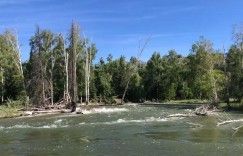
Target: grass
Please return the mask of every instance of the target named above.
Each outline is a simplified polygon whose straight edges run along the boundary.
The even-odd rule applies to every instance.
[[[228,110],[226,109],[232,110],[236,110],[243,111],[243,105],[242,104],[238,102],[234,102],[230,103],[230,107],[229,109],[227,103],[223,103],[225,102],[221,103],[220,103],[219,107],[223,109],[224,109]]]
[[[17,108],[9,107],[2,105],[4,106],[0,106],[0,118],[9,118],[21,116],[22,112],[20,110],[19,112]]]
[[[24,106],[22,105],[24,104],[22,100],[14,100],[8,99],[5,104],[1,105],[0,106],[0,118],[11,118],[21,116],[22,112],[23,113],[22,111],[17,111]]]

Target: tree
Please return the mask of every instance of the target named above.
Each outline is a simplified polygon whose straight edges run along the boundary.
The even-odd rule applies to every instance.
[[[1,84],[0,82],[1,88],[1,103],[3,103],[6,99],[21,100],[24,104],[26,101],[26,92],[24,83],[24,79],[22,65],[20,55],[21,51],[20,46],[18,42],[18,36],[16,31],[12,30],[5,30],[5,32],[1,35],[0,36],[0,57],[1,61],[0,66],[0,72]]]
[[[144,85],[142,79],[142,75],[144,74],[146,63],[138,60],[134,57],[131,57],[130,62],[128,64],[130,70],[128,70],[128,72],[133,73],[132,74],[129,80],[129,86],[127,90],[126,97],[129,101],[136,102],[143,102],[144,100],[144,95],[145,97],[144,90]],[[135,68],[137,69],[134,69]]]
[[[49,62],[50,66],[51,66],[53,86],[53,96],[54,102],[60,101],[63,100],[62,102],[63,102],[66,104],[70,102],[70,99],[68,87],[68,54],[66,51],[65,39],[63,35],[61,34],[59,34],[56,38],[56,43],[54,48],[53,49],[53,53]]]
[[[93,61],[97,52],[97,50],[95,46],[92,42],[91,40],[90,45],[89,44],[87,39],[85,38],[84,37],[84,42],[85,58],[85,93],[86,97],[85,99],[86,105],[88,105],[90,100],[90,87],[91,77],[91,73],[94,73],[91,70],[92,65],[92,61]],[[95,88],[93,85],[93,89]],[[95,94],[95,91],[94,92]]]
[[[97,94],[99,95],[100,99],[99,101],[102,102],[102,100],[107,103],[109,103],[110,100],[109,99],[111,98],[112,94],[111,82],[112,78],[111,74],[108,72],[107,67],[108,64],[105,64],[105,63],[102,57],[99,62],[95,67],[95,73],[94,71],[95,77],[95,83],[97,90]]]
[[[239,27],[235,26],[233,30],[233,37],[234,45],[232,45],[229,51],[227,59],[228,61],[228,69],[230,73],[230,94],[235,97],[239,99],[240,103],[243,104],[243,62],[243,25],[242,23]]]
[[[156,101],[160,101],[159,100],[162,96],[161,84],[162,84],[161,78],[163,73],[163,67],[161,61],[162,61],[159,53],[158,52],[154,52],[151,58],[148,60],[146,68],[146,72],[143,79],[144,79],[144,85],[146,92],[147,90],[146,97],[149,99],[153,101],[156,99]]]
[[[184,60],[181,55],[178,55],[175,50],[170,50],[168,55],[164,56],[162,59],[162,65],[164,70],[163,73],[164,73],[162,78],[163,80],[162,88],[164,89],[164,97],[162,97],[166,100],[170,100],[174,99],[179,96],[179,91],[182,87],[183,83],[182,71],[185,67],[184,62]]]
[[[78,44],[80,39],[79,32],[80,34],[80,29],[77,23],[73,22],[71,25],[71,28],[69,36],[69,41],[70,43],[68,51],[69,53],[68,69],[69,73],[69,81],[70,85],[69,86],[69,90],[71,101],[71,105],[72,109],[71,112],[74,112],[76,109],[76,103],[78,99],[77,92],[77,83],[76,68],[77,70],[76,64],[77,56]]]
[[[212,48],[212,44],[210,41],[206,40],[202,37],[201,37],[198,42],[194,43],[192,47],[192,52],[189,56],[190,63],[190,67],[192,79],[191,88],[192,86],[195,95],[200,98],[205,98],[210,100],[213,106],[217,106],[219,102],[218,92],[222,90],[222,86],[221,86],[224,80],[223,71],[219,70],[220,69],[215,68],[217,64],[218,65],[223,63],[223,54],[221,53],[216,53],[214,49]]]
[[[137,72],[138,65],[139,63],[139,61],[138,61],[140,57],[148,43],[149,39],[149,38],[147,39],[146,40],[143,46],[141,48],[141,45],[139,45],[139,49],[138,56],[134,59],[135,61],[134,65],[133,63],[132,66],[131,73],[129,73],[127,82],[122,96],[122,102],[123,104],[124,100],[127,90],[128,89],[131,78],[135,75],[133,74]]]
[[[48,104],[48,100],[51,99],[51,103],[53,104],[53,75],[52,77],[53,71],[54,62],[53,53],[53,48],[55,44],[56,39],[55,41],[54,33],[53,33],[49,30],[42,30],[37,26],[35,35],[31,37],[30,44],[31,48],[30,57],[31,72],[30,89],[33,104],[35,100],[35,105],[39,107],[42,107],[47,105]],[[52,65],[48,66],[48,63]],[[51,91],[48,89],[51,88]]]

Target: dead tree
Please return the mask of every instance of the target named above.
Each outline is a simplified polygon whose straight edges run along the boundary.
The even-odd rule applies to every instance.
[[[93,45],[91,40],[91,43],[89,49],[88,46],[87,39],[85,38],[85,34],[84,37],[85,39],[84,40],[85,56],[85,93],[86,97],[85,102],[87,106],[89,104],[90,94],[90,81],[91,71],[92,55],[92,49],[93,51],[92,47]]]
[[[64,36],[60,36],[60,39],[62,43],[61,43],[62,45],[62,49],[64,57],[64,67],[65,65],[64,72],[65,77],[64,90],[64,95],[63,100],[64,98],[64,103],[66,104],[70,103],[71,98],[70,100],[69,89],[69,77],[68,73],[69,75],[68,68],[68,56],[69,56],[66,50],[65,45],[65,40]]]
[[[146,47],[150,39],[150,37],[148,37],[145,42],[143,46],[141,48],[141,44],[139,44],[139,50],[138,54],[136,58],[136,62],[134,66],[133,67],[132,72],[133,73],[129,74],[128,80],[125,87],[122,98],[121,103],[122,101],[122,105],[123,104],[127,90],[128,90],[129,84],[131,80],[132,76],[133,77],[137,70],[139,63],[139,59],[141,55]]]
[[[71,29],[69,38],[70,42],[69,57],[68,67],[69,69],[69,81],[70,83],[69,90],[71,101],[71,112],[72,112],[76,111],[77,93],[77,84],[76,67],[76,57],[78,45],[79,39],[79,26],[77,24],[73,22],[71,26]]]
[[[89,64],[88,66],[89,62],[88,56],[89,54],[87,48],[87,43],[85,38],[85,96],[86,94],[85,98],[85,102],[87,106],[89,103],[89,93],[88,88],[89,88],[88,83],[88,79],[89,75],[88,77],[89,73],[88,75]]]
[[[53,84],[53,70],[55,62],[54,58],[53,57],[52,55],[51,57],[51,69],[50,76],[51,74],[50,80],[50,84],[51,98],[51,103],[52,107],[54,103],[53,101],[54,97]]]

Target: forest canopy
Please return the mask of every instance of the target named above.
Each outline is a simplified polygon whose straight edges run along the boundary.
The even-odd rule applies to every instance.
[[[156,102],[167,101],[178,99],[204,99],[209,100],[215,107],[221,101],[229,102],[230,98],[243,104],[243,31],[241,27],[235,28],[232,34],[234,42],[227,51],[214,49],[213,44],[210,40],[201,37],[196,41],[192,45],[188,56],[182,56],[172,49],[166,55],[161,56],[160,52],[154,52],[148,61],[144,62],[135,57],[131,57],[127,62],[125,56],[113,60],[112,53],[105,58],[100,58],[98,63],[94,64],[93,62],[96,56],[98,49],[91,39],[82,36],[79,27],[78,23],[72,23],[67,36],[55,33],[48,29],[42,29],[37,26],[35,32],[30,39],[30,56],[29,60],[22,63],[20,55],[21,51],[18,41],[18,36],[16,32],[11,30],[7,30],[0,35],[0,103],[5,104],[10,100],[17,101],[18,104],[23,105],[30,104],[36,107],[41,107],[58,103],[70,103],[74,109],[77,102],[102,102],[106,104],[115,102],[115,99],[124,99],[124,101],[137,102],[152,101]],[[124,98],[123,97],[125,88],[127,89]]]

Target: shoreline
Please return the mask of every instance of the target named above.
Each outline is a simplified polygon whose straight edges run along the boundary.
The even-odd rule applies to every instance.
[[[19,109],[15,108],[0,107],[0,119],[12,118],[25,117],[29,117],[29,116],[33,117],[42,115],[69,114],[83,114],[83,112],[81,111],[91,110],[95,108],[109,107],[113,107],[122,106],[121,104],[115,104],[107,105],[103,103],[92,103],[86,106],[83,102],[83,104],[78,104],[75,112],[71,112],[71,109],[67,109],[66,110],[65,105],[58,105],[50,106],[43,108],[28,108],[30,109],[23,108]],[[194,109],[195,109],[207,103],[198,102],[192,103],[178,102],[174,101],[172,102],[167,102],[157,103],[153,102],[135,103],[131,103],[131,102],[123,104],[123,105],[136,104],[140,106],[149,107],[149,106],[160,107],[182,107],[186,109],[188,107],[192,107],[193,105]],[[223,108],[219,108],[216,112],[227,111]]]

